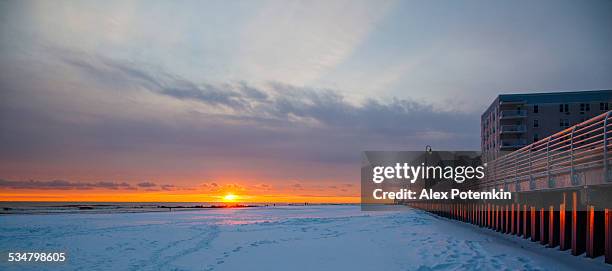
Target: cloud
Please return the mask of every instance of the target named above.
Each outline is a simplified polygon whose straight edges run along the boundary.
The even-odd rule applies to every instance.
[[[295,86],[271,81],[263,87],[257,87],[246,82],[214,84],[193,82],[159,69],[144,65],[119,61],[97,56],[84,56],[68,52],[63,58],[64,62],[86,72],[90,76],[102,81],[107,80],[107,84],[123,83],[125,85],[136,86],[161,95],[181,100],[190,100],[210,106],[221,107],[231,110],[223,116],[228,119],[250,122],[254,121],[260,124],[269,125],[290,122],[295,123],[316,125],[376,134],[419,136],[425,138],[434,138],[447,139],[455,134],[477,133],[470,129],[477,128],[476,124],[464,125],[476,116],[465,113],[437,111],[430,105],[417,102],[407,99],[392,98],[385,101],[369,97],[359,104],[348,102],[340,91]]]
[[[0,179],[0,187],[7,189],[38,189],[61,190],[83,190],[98,189],[121,190],[136,190],[137,188],[125,182],[110,182],[106,181],[94,182],[74,182],[63,180],[40,181],[36,180],[22,181],[13,181]]]
[[[199,191],[213,193],[223,191],[242,191],[246,190],[243,186],[235,184],[225,184],[220,186],[204,185],[197,185],[193,186],[189,185],[180,186],[172,184],[159,184],[152,182],[141,182],[134,185],[127,182],[120,182],[102,181],[94,182],[78,181],[56,180],[51,180],[47,181],[43,180],[13,181],[4,179],[0,179],[0,188],[9,189],[15,189],[34,190],[38,189],[51,190],[84,190],[99,189],[118,190],[129,191],[141,189],[148,192],[159,191]]]
[[[162,190],[168,191],[172,191],[177,189],[178,188],[174,185],[166,184],[160,186]]]
[[[138,187],[146,188],[150,188],[155,187],[158,185],[152,182],[142,182],[137,184]]]

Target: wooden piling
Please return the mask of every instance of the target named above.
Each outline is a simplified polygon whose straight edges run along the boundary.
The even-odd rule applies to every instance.
[[[518,236],[522,236],[523,234],[522,229],[521,231],[522,219],[522,215],[521,211],[520,204],[516,204],[516,235]]]
[[[530,227],[527,226],[530,225],[530,216],[528,216],[527,207],[527,205],[523,205],[523,238],[527,239],[528,238],[530,237]]]
[[[531,221],[530,225],[531,241],[538,241],[539,234],[538,221],[538,216],[536,215],[536,211],[535,207],[531,206],[530,209],[530,217]]]
[[[612,264],[612,209],[610,209],[606,208],[604,212],[604,218],[605,222],[604,226],[605,236],[604,238],[605,242],[605,262],[609,264]]]
[[[549,208],[549,225],[548,247],[556,247],[559,243],[558,239],[559,235],[559,212],[555,212],[554,210],[554,206],[551,205]]]
[[[487,204],[487,227],[490,228],[491,226],[491,205],[489,204]]]
[[[577,192],[572,192],[572,211],[571,246],[571,254],[575,256],[579,255],[585,252],[585,231],[586,231],[584,223],[586,219],[586,215],[584,211],[579,211],[579,200]]]
[[[508,205],[505,205],[505,209],[504,214],[505,218],[504,227],[504,233],[509,233],[509,209]]]
[[[548,225],[549,221],[547,216],[548,212],[542,207],[540,210],[539,225],[540,223],[540,232],[539,234],[540,244],[545,245],[548,243],[548,232],[549,228]]]
[[[599,257],[597,256],[603,255],[605,248],[604,238],[597,238],[603,234],[605,224],[604,219],[604,213],[601,211],[596,211],[594,206],[589,206],[587,213],[587,224],[586,247],[586,256],[592,258]]]
[[[560,227],[559,232],[559,248],[563,251],[569,249],[571,246],[571,217],[566,209],[567,204],[566,197],[566,193],[563,193],[563,200],[560,205],[559,220],[560,220],[559,227]]]

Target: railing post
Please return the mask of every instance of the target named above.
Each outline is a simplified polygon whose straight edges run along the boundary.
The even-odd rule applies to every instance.
[[[518,154],[516,153],[515,152],[514,159],[514,180],[515,182],[518,181],[518,166],[517,162],[518,158]],[[505,184],[505,181],[504,182]]]
[[[498,158],[497,158],[492,161],[488,162],[487,161],[488,165],[492,168],[493,181],[495,181],[497,178],[497,159],[500,159]],[[488,185],[490,182],[487,183],[487,184]]]
[[[487,160],[486,163],[486,169],[487,175],[485,175],[487,184],[491,179],[495,179],[495,172],[494,161],[496,160]],[[483,188],[482,186],[478,188]]]
[[[604,142],[603,149],[603,178],[604,182],[608,182],[608,134],[607,136],[608,130],[607,128],[608,124],[608,120],[612,114],[612,110],[607,112],[604,121],[603,126],[604,124],[603,131],[603,144]]]
[[[549,145],[550,141],[552,137],[553,136],[549,136],[547,140],[546,147],[547,166],[546,171],[547,169],[547,181],[550,182],[550,160]]]
[[[579,125],[575,125],[572,129],[571,131],[570,138],[570,183],[573,183],[574,175],[574,143],[573,138],[574,140],[574,131],[577,129],[575,128]]]
[[[529,145],[528,155],[529,169],[529,180],[531,183],[533,171],[532,164],[532,153],[533,143]]]

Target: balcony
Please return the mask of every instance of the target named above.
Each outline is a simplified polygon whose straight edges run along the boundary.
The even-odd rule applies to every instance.
[[[503,119],[519,118],[523,118],[527,116],[527,111],[525,110],[502,110],[500,113],[500,118]]]
[[[524,125],[502,125],[501,128],[501,133],[504,134],[510,134],[525,133],[526,131],[526,126]]]
[[[520,100],[522,101],[500,101],[500,105],[502,106],[509,105],[521,105],[526,104],[526,101],[524,100]]]
[[[504,140],[504,138],[501,142],[500,146],[502,150],[506,149],[510,149],[519,148],[523,147],[527,145],[527,140],[525,139],[508,139]]]

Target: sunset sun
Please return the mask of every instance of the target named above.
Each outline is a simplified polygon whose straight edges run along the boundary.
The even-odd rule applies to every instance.
[[[232,202],[236,200],[237,200],[238,196],[235,195],[230,193],[231,194],[228,194],[223,197],[223,201],[226,202]]]

